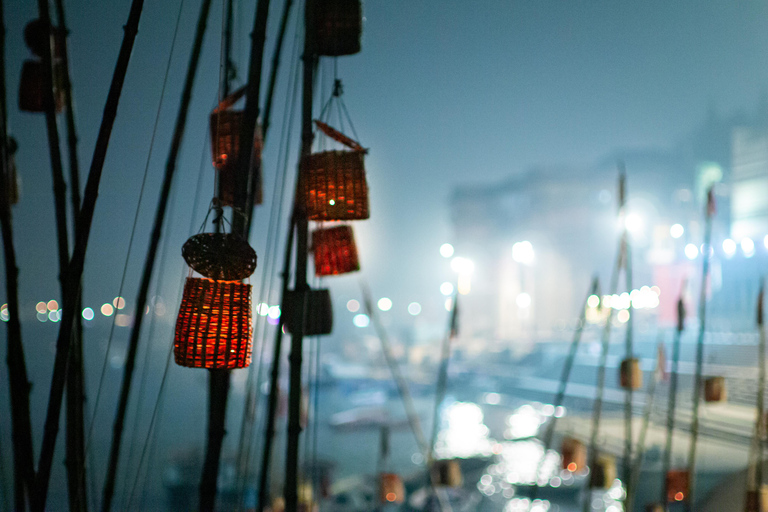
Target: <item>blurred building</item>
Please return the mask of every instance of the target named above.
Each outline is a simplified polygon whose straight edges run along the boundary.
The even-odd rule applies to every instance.
[[[627,172],[627,206],[624,221],[631,237],[633,276],[631,287],[621,279],[616,303],[633,315],[637,332],[674,325],[677,300],[682,290],[689,303],[689,318],[694,316],[700,282],[704,229],[703,215],[708,187],[716,184],[717,213],[712,230],[712,274],[708,285],[714,326],[718,326],[718,313],[731,328],[737,316],[751,316],[755,285],[745,283],[750,279],[757,282],[759,262],[768,262],[768,211],[768,129],[764,123],[737,117],[725,119],[710,115],[698,130],[669,149],[617,151],[591,167],[539,167],[500,182],[457,187],[449,201],[457,254],[475,262],[470,293],[461,301],[462,338],[477,346],[524,350],[534,342],[569,337],[587,293],[592,274],[600,277],[602,294],[608,293],[611,272],[618,248],[620,221],[617,214],[618,161],[624,162]],[[626,322],[627,313],[615,315]],[[648,299],[651,288],[655,296]]]

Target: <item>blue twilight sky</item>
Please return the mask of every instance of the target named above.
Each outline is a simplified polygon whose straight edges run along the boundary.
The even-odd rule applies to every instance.
[[[346,102],[362,143],[371,149],[367,163],[372,197],[372,219],[355,226],[365,272],[377,296],[391,296],[400,315],[411,300],[440,309],[439,284],[451,274],[438,252],[439,244],[451,240],[447,197],[459,184],[492,183],[536,165],[588,166],[612,151],[623,148],[670,147],[695,128],[711,109],[727,114],[754,109],[768,82],[768,2],[721,0],[636,1],[582,0],[475,1],[367,0],[362,53],[337,60]],[[117,294],[179,4],[179,0],[148,0],[145,7],[106,164],[87,262],[86,303],[101,304]],[[14,210],[24,303],[58,297],[52,189],[43,117],[17,112],[16,95],[22,61],[30,56],[21,39],[24,24],[36,16],[36,2],[11,2],[6,7],[8,84],[11,127],[21,146],[17,159],[23,182],[23,202]],[[129,0],[68,2],[72,62],[83,174],[87,167],[130,4]],[[174,288],[183,269],[179,248],[188,235],[195,188],[202,161],[205,187],[193,225],[198,229],[212,185],[205,129],[218,89],[222,1],[215,1],[178,172],[166,263],[160,273]],[[184,0],[182,18],[139,221],[125,296],[134,297],[191,43],[199,1]],[[265,195],[270,197],[278,164],[280,136],[294,37],[287,41],[272,130],[265,151]],[[236,37],[241,76],[245,76],[249,26],[255,1],[239,1]],[[263,266],[271,262],[264,250],[270,201],[259,210],[253,241]],[[357,276],[328,279],[340,301],[357,295]],[[267,66],[282,1],[273,0]],[[323,62],[325,96],[332,72],[331,61]],[[294,123],[292,151],[298,146]]]

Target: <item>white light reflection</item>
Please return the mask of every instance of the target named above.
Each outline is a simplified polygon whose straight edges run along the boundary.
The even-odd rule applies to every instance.
[[[473,403],[455,402],[444,409],[441,415],[441,420],[444,428],[439,434],[435,449],[437,458],[464,458],[478,456],[490,456],[493,452],[492,448],[495,443],[489,436],[489,429],[483,422],[483,413],[479,406]]]

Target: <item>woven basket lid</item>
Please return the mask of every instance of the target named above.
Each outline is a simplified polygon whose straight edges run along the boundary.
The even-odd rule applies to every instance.
[[[227,281],[233,281],[245,279],[253,273],[257,265],[257,256],[254,250],[247,242],[236,236],[225,233],[202,233],[190,237],[182,248],[182,256],[190,267],[200,274],[211,279]]]

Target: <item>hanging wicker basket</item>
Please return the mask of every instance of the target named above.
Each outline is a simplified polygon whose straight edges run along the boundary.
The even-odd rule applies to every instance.
[[[304,324],[303,335],[307,336],[326,335],[331,334],[333,325],[332,302],[329,289],[309,290],[304,292],[289,290],[285,296],[282,314],[283,324],[291,335],[302,331],[302,316],[304,316]],[[306,309],[306,315],[303,314]]]
[[[620,375],[619,373],[620,386],[625,389],[631,389],[636,390],[642,388],[643,378],[643,374],[641,369],[639,360],[635,358],[624,359],[620,364]]]
[[[444,459],[442,460],[436,460],[434,463],[433,469],[438,485],[457,488],[462,486],[463,482],[463,477],[460,465],[458,459]]]
[[[248,243],[235,235],[224,233],[200,233],[189,238],[182,248],[182,256],[190,267],[201,275],[211,279],[223,281],[239,281],[247,278],[252,275],[257,265],[257,255]]]
[[[590,471],[590,477],[591,487],[597,489],[606,489],[610,488],[615,480],[617,475],[615,459],[612,456],[605,455],[598,456],[594,466]]]
[[[176,364],[186,367],[228,369],[248,367],[251,360],[251,286],[243,283],[218,281],[201,278],[189,277],[186,281],[175,329],[174,354]]]
[[[715,377],[710,377],[705,379],[704,384],[704,398],[706,402],[725,402],[727,399],[727,390],[725,378],[721,376],[717,376]]]
[[[574,472],[579,470],[587,466],[587,450],[585,445],[579,440],[572,437],[564,437],[561,444],[562,469]]]
[[[40,113],[45,111],[45,69],[44,65],[41,61],[31,60],[26,60],[23,65],[21,74],[19,90],[19,107],[22,111],[34,113]],[[53,80],[54,98],[55,108],[56,112],[61,112],[65,103],[63,87],[61,87],[62,70],[61,65],[57,63],[54,67]]]
[[[391,473],[381,473],[379,476],[379,502],[383,504],[393,503],[396,504],[400,504],[404,502],[405,498],[405,488],[402,480],[397,474]]]
[[[368,186],[366,180],[363,151],[326,151],[314,153],[303,158],[300,165],[300,180],[298,188],[298,202],[305,207],[307,218],[315,221],[347,220],[361,220],[369,218]]]
[[[319,0],[315,6],[316,34],[316,54],[323,56],[339,56],[357,54],[361,49],[362,19],[362,8],[360,0]]]
[[[240,151],[240,133],[244,118],[244,112],[240,110],[233,110],[233,105],[245,94],[245,88],[242,88],[220,102],[209,117],[212,155],[213,164],[219,173],[219,196],[223,206],[233,206],[235,199],[236,180],[235,175],[237,162]],[[254,136],[252,156],[250,164],[254,182],[250,185],[253,192],[254,204],[263,204],[263,182],[261,166],[261,157],[263,144],[260,126],[257,124]]]
[[[24,41],[31,52],[36,56],[41,58],[49,51],[50,39],[52,33],[58,37],[62,35],[63,31],[57,28],[55,29],[49,25],[46,30],[46,24],[41,19],[36,19],[29,22],[24,29]],[[53,41],[53,57],[57,59],[63,58],[63,50],[56,40]]]
[[[331,228],[323,228],[315,230],[312,234],[312,246],[314,258],[315,274],[319,276],[339,275],[360,270],[358,255],[351,226],[344,225]]]
[[[688,499],[690,486],[690,473],[686,470],[671,470],[667,472],[666,478],[667,498],[669,503],[680,502]]]

